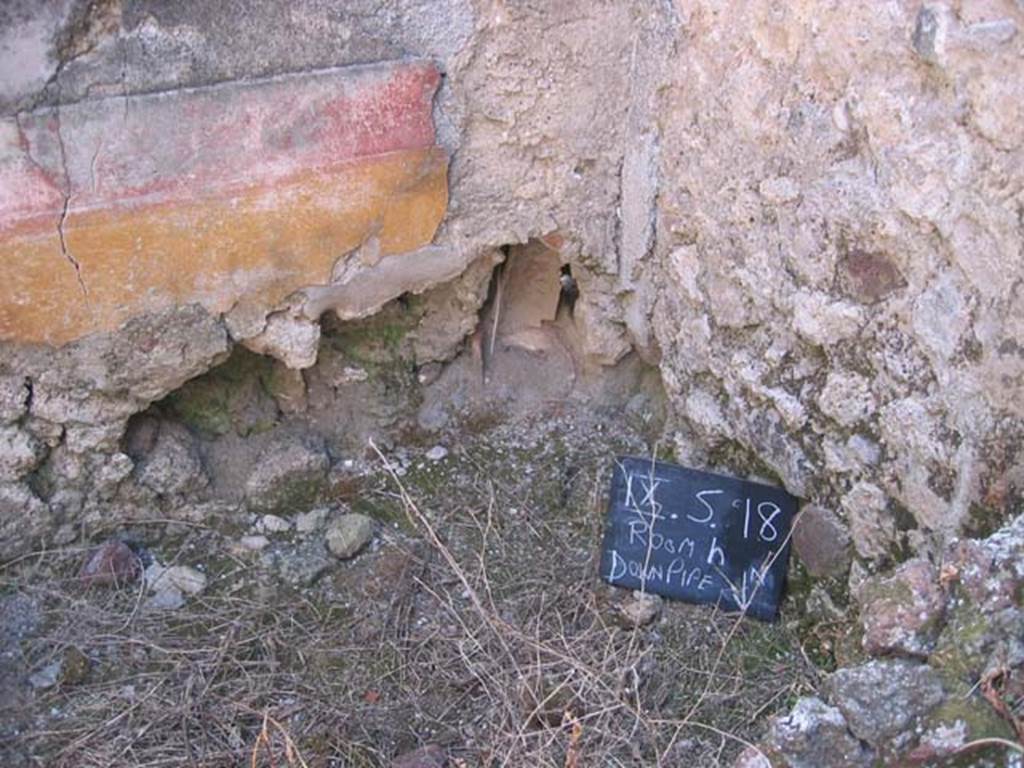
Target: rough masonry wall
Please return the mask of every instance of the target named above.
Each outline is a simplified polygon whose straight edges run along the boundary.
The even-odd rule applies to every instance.
[[[333,357],[313,369],[321,352],[319,316],[331,312],[345,322],[371,315],[397,296],[431,290],[414,348],[418,365],[448,360],[475,323],[498,247],[546,236],[568,259],[587,260],[597,268],[579,270],[587,347],[597,358],[614,362],[630,350],[615,307],[615,216],[634,8],[621,4],[505,7],[502,3],[255,1],[244,6],[199,2],[52,0],[9,4],[0,23],[4,164],[3,298],[0,300],[0,557],[26,552],[30,544],[63,529],[68,536],[75,520],[132,519],[168,502],[139,492],[140,467],[125,451],[128,419],[227,358],[236,343],[304,370],[307,383],[332,378]],[[303,374],[274,374],[302,388]]]
[[[685,423],[710,446],[737,441],[766,463],[792,490],[847,517],[858,554],[874,559],[975,524],[987,514],[999,518],[1021,503],[1024,373],[1024,251],[1024,8],[1017,2],[967,1],[950,3],[698,2],[682,4],[680,23],[685,42],[668,66],[659,110],[660,154],[655,255],[646,270],[661,286],[652,316],[666,380]]]
[[[1022,136],[1024,9],[1015,2],[840,4],[821,2],[515,2],[499,0],[403,0],[393,3],[253,0],[244,7],[204,2],[52,0],[8,5],[0,32],[3,112],[16,129],[65,114],[194,98],[192,89],[239,98],[283,77],[301,90],[325,70],[345,81],[369,70],[384,78],[432,65],[441,79],[431,107],[435,133],[415,151],[446,152],[448,206],[435,234],[428,217],[399,216],[396,233],[420,227],[399,249],[345,212],[330,224],[350,233],[315,252],[316,269],[252,305],[248,279],[273,249],[239,224],[229,235],[240,247],[240,289],[223,301],[207,301],[190,286],[136,312],[134,294],[111,302],[115,314],[80,338],[47,328],[48,311],[21,331],[5,318],[0,363],[1,524],[10,532],[31,508],[33,521],[112,509],[129,482],[133,464],[120,445],[129,417],[222,360],[238,342],[302,369],[317,360],[321,311],[349,320],[371,314],[397,295],[447,286],[470,268],[465,289],[474,297],[422,361],[446,359],[472,327],[487,271],[499,247],[540,238],[570,263],[581,290],[575,318],[590,358],[610,365],[634,349],[659,366],[675,405],[676,455],[741,471],[773,472],[787,487],[850,523],[859,555],[874,560],[1001,515],[1019,499],[1022,425]],[[78,300],[89,283],[88,263],[79,285],[50,223],[42,229],[52,253],[51,307]],[[5,291],[26,278],[27,251],[4,240]],[[43,470],[62,494],[40,499],[36,480]],[[3,554],[15,553],[27,538],[21,528]],[[314,228],[299,222],[292,230],[305,239]],[[437,183],[427,193],[439,217]],[[8,146],[26,153],[14,132]],[[223,269],[214,259],[209,282]]]

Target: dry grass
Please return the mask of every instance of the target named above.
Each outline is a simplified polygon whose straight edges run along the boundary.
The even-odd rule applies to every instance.
[[[767,716],[813,686],[816,673],[785,624],[765,625],[718,614],[710,608],[673,604],[654,627],[627,631],[614,622],[614,593],[595,578],[609,446],[585,441],[562,455],[526,459],[509,477],[494,471],[484,447],[462,445],[455,469],[421,492],[413,478],[381,473],[371,496],[406,512],[419,535],[386,529],[379,551],[359,558],[385,582],[378,588],[355,588],[352,581],[297,591],[269,581],[253,562],[227,559],[206,592],[175,613],[143,611],[140,591],[81,591],[72,577],[82,552],[46,553],[0,572],[0,590],[31,595],[45,608],[44,630],[21,647],[33,670],[75,648],[90,659],[89,674],[28,698],[15,748],[48,768],[103,766],[387,766],[394,755],[428,741],[446,746],[457,766],[640,766],[725,764],[759,736]],[[216,531],[195,530],[181,542],[181,556],[224,549]],[[523,469],[544,466],[551,483]],[[13,754],[2,765],[19,765]]]

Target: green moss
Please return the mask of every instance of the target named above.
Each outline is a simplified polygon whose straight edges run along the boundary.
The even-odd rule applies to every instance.
[[[931,657],[932,664],[937,667],[945,682],[951,685],[965,684],[977,678],[985,662],[984,639],[991,629],[988,618],[978,613],[968,605],[962,605],[955,608],[938,640],[936,648]]]
[[[487,433],[494,429],[500,424],[502,419],[497,410],[476,410],[465,414],[458,422],[458,432],[470,438],[478,437]]]
[[[745,624],[744,631],[736,633],[732,642],[733,646],[732,650],[739,662],[745,674],[758,674],[789,656],[793,651],[795,637],[776,624],[770,624],[750,621]]]
[[[228,401],[218,392],[198,392],[194,389],[188,393],[176,393],[171,396],[169,404],[174,412],[188,425],[200,431],[215,435],[225,434],[231,430],[231,420]]]
[[[272,375],[273,361],[237,346],[226,362],[204,375],[188,382],[165,399],[161,404],[185,423],[201,433],[217,436],[234,431],[243,436],[266,431],[276,424],[276,407],[270,399],[264,384]]]
[[[27,481],[33,492],[40,498],[44,500],[49,500],[56,491],[58,486],[58,479],[54,471],[54,466],[52,462],[48,457],[41,465],[28,476]]]
[[[816,578],[811,576],[800,561],[792,557],[787,577],[787,589],[784,607],[786,620],[794,627],[805,653],[820,669],[832,671],[843,663],[847,663],[850,656],[859,652],[859,625],[853,612],[848,609],[850,600],[847,581],[842,578]],[[836,608],[845,613],[841,617],[814,610],[814,592],[816,588],[824,593]]]
[[[910,605],[914,599],[914,595],[906,581],[897,578],[889,579],[875,579],[871,580],[864,584],[862,593],[861,602],[866,604],[883,601],[896,605]]]
[[[402,357],[404,352],[402,342],[409,328],[393,323],[367,323],[359,324],[353,327],[343,326],[333,339],[334,346],[355,362],[366,367],[375,367],[389,364],[397,357]]]
[[[271,489],[261,493],[258,505],[251,497],[249,501],[250,508],[263,513],[273,513],[290,514],[311,509],[329,498],[326,472],[321,469],[310,469],[305,471],[293,473],[286,478],[279,479]]]
[[[1007,524],[1011,518],[1010,510],[1017,508],[1010,504],[999,506],[991,506],[973,502],[970,506],[966,524],[964,530],[964,536],[974,538],[986,538]]]
[[[366,372],[368,384],[375,390],[375,397],[370,399],[381,402],[386,415],[415,411],[420,392],[416,374],[415,356],[410,332],[418,325],[423,313],[410,307],[410,302],[396,301],[386,306],[379,314],[367,319],[331,325],[323,335],[326,348],[321,353],[339,357],[343,365],[361,368]]]
[[[1016,737],[1009,723],[999,716],[991,706],[977,694],[968,695],[968,690],[965,686],[952,690],[940,707],[927,719],[926,728],[935,728],[941,726],[953,726],[959,721],[966,725],[968,741],[983,738],[999,738],[1013,741]],[[973,762],[965,762],[964,765],[977,765]],[[970,759],[978,758],[975,753]]]
[[[409,335],[418,325],[423,316],[422,302],[413,297],[412,299],[400,299],[389,303],[380,312],[369,318],[326,325],[324,337],[326,342],[357,364],[370,368],[392,365],[397,358],[412,362],[412,347]]]
[[[263,386],[267,393],[276,400],[280,396],[287,396],[291,393],[294,380],[290,377],[299,372],[291,370],[286,367],[282,364],[270,365],[265,371],[260,371],[260,379]]]
[[[849,586],[845,575],[822,578],[812,576],[801,561],[795,557],[791,557],[787,578],[787,586],[786,595],[792,602],[799,606],[803,606],[814,587],[823,588],[837,608],[844,609],[850,604]]]
[[[378,500],[362,496],[351,501],[351,508],[353,512],[363,514],[390,526],[395,525],[404,532],[410,534],[416,534],[418,531],[406,512],[403,505],[396,500],[389,500],[385,502],[382,498]]]

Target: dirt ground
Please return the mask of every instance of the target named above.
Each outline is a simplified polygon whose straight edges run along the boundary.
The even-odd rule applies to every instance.
[[[815,688],[819,672],[801,643],[798,622],[789,602],[775,625],[737,619],[707,607],[665,602],[656,620],[638,629],[625,617],[632,595],[602,584],[596,573],[610,467],[616,455],[650,455],[643,422],[619,412],[579,412],[551,403],[533,416],[502,424],[479,420],[449,434],[441,460],[425,457],[435,442],[365,452],[333,507],[368,514],[377,522],[373,542],[353,560],[335,560],[309,584],[284,578],[273,563],[303,557],[322,544],[323,531],[273,533],[264,552],[246,552],[237,545],[254,520],[235,506],[196,522],[159,521],[96,532],[95,541],[117,535],[162,562],[189,565],[207,574],[208,586],[175,611],[151,608],[141,584],[85,589],[77,578],[87,547],[35,552],[0,569],[0,763],[5,766],[309,766],[388,766],[395,757],[426,744],[438,744],[455,766],[698,766],[726,764],[761,734],[769,716]],[[26,678],[48,667],[61,670],[55,680],[31,686]]]

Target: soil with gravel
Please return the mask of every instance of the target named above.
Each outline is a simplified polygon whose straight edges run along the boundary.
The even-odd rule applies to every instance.
[[[762,735],[769,716],[816,689],[819,671],[804,653],[788,602],[775,625],[738,619],[710,608],[669,602],[649,604],[599,581],[597,567],[610,469],[615,455],[648,455],[655,450],[641,418],[627,420],[622,411],[580,412],[552,403],[542,412],[507,423],[464,423],[441,440],[368,451],[347,469],[350,481],[325,508],[270,521],[229,504],[199,522],[157,521],[103,534],[127,542],[141,559],[193,574],[178,608],[161,604],[144,580],[89,587],[78,577],[89,548],[37,552],[0,569],[0,762],[5,766],[386,766],[415,750],[454,766],[709,765],[726,763]],[[332,553],[325,540],[335,521],[353,513],[373,519],[372,540],[344,559]]]

